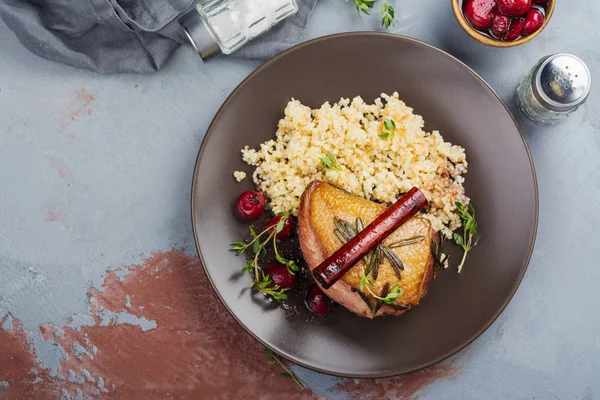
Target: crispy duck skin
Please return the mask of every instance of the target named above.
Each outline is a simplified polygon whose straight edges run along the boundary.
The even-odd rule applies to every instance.
[[[388,260],[384,257],[377,277],[371,290],[376,294],[381,294],[387,282],[389,289],[397,284],[403,293],[392,306],[384,304],[375,312],[378,302],[365,289],[363,293],[367,296],[371,306],[366,303],[359,293],[361,273],[365,261],[360,261],[355,265],[338,281],[324,291],[330,298],[356,314],[370,318],[386,315],[399,315],[417,304],[425,296],[434,271],[434,257],[431,251],[431,241],[438,242],[438,236],[427,219],[417,215],[398,228],[382,242],[386,245],[417,236],[424,236],[423,240],[413,244],[392,249],[402,260],[404,269],[399,280]],[[328,183],[315,181],[308,185],[302,196],[298,219],[298,232],[302,252],[310,270],[314,269],[341,247],[342,243],[334,233],[335,228],[334,217],[353,223],[360,217],[367,226],[386,210],[386,206],[366,200]]]

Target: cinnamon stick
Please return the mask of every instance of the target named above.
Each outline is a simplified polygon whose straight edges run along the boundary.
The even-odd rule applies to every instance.
[[[315,279],[323,288],[328,289],[336,282],[368,253],[382,242],[389,235],[427,205],[428,201],[418,188],[414,187],[387,209],[370,224],[314,269],[312,273]]]

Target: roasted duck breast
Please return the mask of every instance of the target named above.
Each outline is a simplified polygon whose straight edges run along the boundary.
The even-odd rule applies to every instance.
[[[418,215],[413,217],[397,229],[383,241],[378,255],[372,252],[374,258],[366,258],[356,264],[340,280],[324,291],[330,298],[354,313],[369,318],[386,315],[399,315],[417,304],[425,296],[434,271],[435,258],[431,249],[437,247],[439,238],[428,219]],[[343,245],[345,238],[370,223],[385,210],[386,206],[359,197],[331,184],[315,180],[306,189],[301,198],[298,220],[298,234],[303,255],[311,271]],[[387,296],[394,291],[397,296]]]

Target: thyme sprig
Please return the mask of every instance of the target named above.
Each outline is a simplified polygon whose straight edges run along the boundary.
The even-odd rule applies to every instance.
[[[280,218],[274,230],[267,228],[258,234],[251,226],[249,228],[251,239],[248,243],[240,242],[232,242],[230,250],[236,252],[236,256],[242,255],[249,250],[254,256],[242,268],[241,272],[253,272],[254,279],[249,286],[254,287],[259,291],[270,296],[277,301],[281,301],[287,299],[287,293],[291,288],[282,288],[274,283],[270,276],[259,270],[259,257],[266,254],[266,247],[272,242],[275,255],[277,261],[285,265],[290,273],[294,274],[299,271],[299,267],[294,260],[289,260],[280,255],[277,249],[277,242],[276,235],[283,230],[284,226],[285,220],[290,217],[289,213],[279,213]]]
[[[463,249],[463,256],[458,267],[458,273],[460,273],[465,263],[468,252],[478,244],[480,237],[477,230],[478,223],[475,218],[475,210],[471,203],[468,207],[459,202],[455,202],[456,206],[459,212],[463,227],[463,236],[455,232],[453,238],[456,244],[460,245]]]
[[[384,0],[380,10],[382,17],[382,24],[386,29],[395,24],[395,13],[393,7],[388,4],[387,0]],[[354,0],[355,7],[359,16],[363,14],[370,15],[371,10],[374,8],[376,0]],[[345,1],[349,3],[349,0]]]
[[[395,12],[393,7],[388,4],[387,0],[384,0],[381,7],[382,21],[382,25],[386,28],[388,28],[395,25]]]
[[[355,6],[358,14],[360,17],[362,12],[363,13],[367,15],[370,15],[370,10],[374,7],[376,0],[354,0]],[[350,0],[346,0],[347,3]]]
[[[267,364],[278,364],[283,368],[285,372],[281,373],[281,376],[287,379],[291,379],[303,390],[305,389],[304,385],[300,382],[298,378],[292,373],[282,361],[280,357],[275,353],[265,347],[264,351],[268,357]]]

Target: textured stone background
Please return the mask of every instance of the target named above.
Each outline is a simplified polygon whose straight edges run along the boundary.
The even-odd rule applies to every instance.
[[[600,253],[596,236],[600,222],[600,96],[595,87],[587,104],[564,124],[551,128],[535,127],[518,117],[532,151],[540,187],[540,219],[537,245],[527,274],[512,302],[496,323],[468,348],[441,364],[408,376],[377,380],[338,379],[293,366],[293,370],[311,389],[301,393],[290,381],[280,378],[278,368],[265,364],[262,349],[233,320],[213,294],[196,258],[189,216],[190,189],[193,166],[204,132],[221,102],[259,63],[217,57],[202,65],[190,48],[181,48],[165,70],[149,76],[124,75],[102,76],[39,59],[22,48],[9,30],[0,21],[0,399],[108,398],[141,399],[333,398],[338,399],[600,399]],[[509,50],[492,49],[478,44],[461,31],[452,14],[449,2],[393,0],[399,21],[392,31],[414,37],[447,50],[477,70],[514,109],[514,91],[522,75],[543,55],[563,51],[572,52],[588,62],[596,78],[600,78],[600,37],[596,25],[600,15],[600,4],[591,0],[558,2],[554,19],[543,33],[530,44]],[[339,0],[321,0],[312,16],[304,40],[336,32],[379,29],[377,18],[357,18],[352,5]]]

